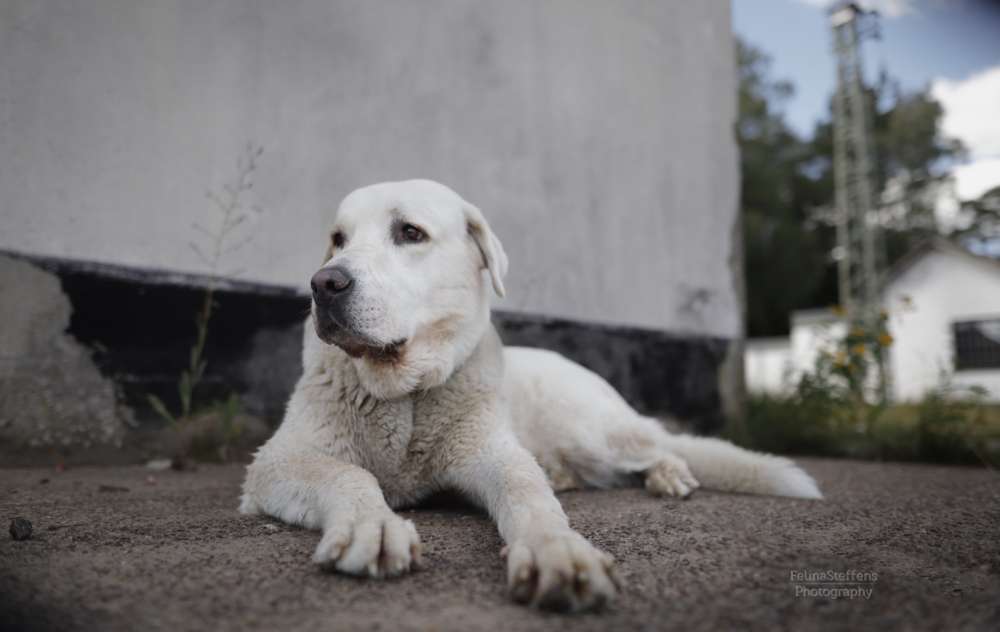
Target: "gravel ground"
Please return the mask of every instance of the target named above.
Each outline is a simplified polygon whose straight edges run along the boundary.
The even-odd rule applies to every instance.
[[[627,588],[617,602],[603,613],[569,617],[526,610],[506,601],[499,539],[488,519],[471,509],[441,502],[405,514],[417,524],[427,550],[425,570],[395,581],[373,582],[322,574],[307,562],[318,535],[261,518],[240,516],[235,510],[242,467],[205,465],[193,472],[152,472],[140,467],[0,470],[0,517],[5,528],[16,515],[33,522],[33,539],[17,542],[5,533],[0,541],[0,625],[5,629],[193,630],[264,629],[497,630],[572,630],[788,628],[1000,629],[1000,474],[982,469],[804,460],[828,496],[823,502],[698,492],[688,501],[655,499],[638,490],[572,492],[560,496],[574,526],[617,558]],[[796,584],[792,572],[875,573],[874,582],[851,585],[872,590],[869,600],[796,596],[796,587],[829,588],[837,584]]]

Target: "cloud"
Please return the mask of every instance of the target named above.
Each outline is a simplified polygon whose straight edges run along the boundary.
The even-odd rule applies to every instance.
[[[958,199],[965,200],[975,199],[994,187],[1000,185],[1000,66],[994,66],[961,80],[938,79],[933,82],[931,88],[932,96],[941,103],[944,111],[942,131],[945,136],[959,139],[969,151],[969,162],[953,168],[954,192]]]
[[[989,190],[1000,184],[1000,157],[976,160],[970,163],[956,167],[952,172],[955,180],[955,192],[958,198],[965,200],[977,199]]]
[[[858,4],[868,10],[876,10],[882,15],[889,18],[895,18],[910,14],[915,13],[915,0],[859,0]],[[796,0],[797,2],[824,9],[828,9],[842,0]]]
[[[962,213],[959,201],[975,200],[991,189],[1000,185],[1000,64],[976,73],[962,80],[937,79],[931,83],[931,94],[943,107],[942,134],[960,140],[968,150],[970,160],[951,169],[952,185],[941,191],[936,208],[936,216],[943,227],[966,227],[971,217]]]
[[[939,190],[935,206],[935,214],[941,228],[948,230],[959,228],[968,228],[973,217],[961,209],[961,202],[976,200],[988,191],[1000,185],[1000,157],[976,160],[953,168],[951,172],[952,182],[943,185]],[[1000,257],[1000,241],[993,246],[998,250],[993,256]]]
[[[945,135],[961,140],[968,149],[973,160],[995,157],[1000,158],[1000,64],[977,73],[963,80],[937,79],[932,84],[931,91],[934,98],[940,102],[944,110],[942,129]]]

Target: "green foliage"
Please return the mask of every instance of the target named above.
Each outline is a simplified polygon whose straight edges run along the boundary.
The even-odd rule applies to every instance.
[[[741,153],[741,197],[743,220],[745,270],[748,286],[748,325],[751,335],[770,335],[786,331],[788,312],[818,300],[817,287],[835,287],[834,279],[828,277],[826,252],[832,235],[827,227],[810,222],[809,211],[829,198],[828,192],[818,187],[807,173],[816,153],[784,123],[781,105],[795,93],[790,83],[770,79],[770,60],[763,52],[738,41],[739,77],[739,115],[736,131]]]
[[[983,389],[957,387],[943,374],[939,385],[914,404],[887,405],[871,393],[871,374],[873,366],[893,342],[882,323],[871,332],[855,327],[828,349],[820,352],[812,371],[803,375],[788,395],[752,395],[748,403],[747,419],[740,434],[730,438],[748,447],[771,452],[888,460],[901,460],[1000,465],[1000,407],[987,406]]]
[[[994,242],[1000,238],[1000,185],[985,192],[979,199],[962,203],[962,213],[965,217],[966,225],[957,230],[955,236],[967,241]]]
[[[1000,467],[1000,407],[984,404],[975,394],[939,388],[933,390],[917,403],[881,407],[869,405],[859,410],[848,407],[820,391],[813,391],[813,397],[762,395],[750,397],[743,439],[733,438],[746,447],[776,453],[883,460],[949,463]],[[849,411],[862,413],[858,418],[850,417]]]
[[[833,351],[820,350],[812,376],[821,376],[821,386],[825,388],[834,388],[843,399],[852,401],[859,405],[872,401],[879,401],[882,397],[874,380],[878,377],[878,369],[887,359],[887,350],[894,341],[888,330],[888,313],[882,312],[874,326],[867,327],[860,324],[853,325],[844,336],[835,342]],[[816,379],[807,375],[802,379]]]
[[[880,192],[883,206],[881,220],[885,236],[887,256],[890,265],[910,251],[918,243],[945,230],[936,223],[935,210],[940,195],[951,180],[947,168],[965,153],[960,141],[946,138],[941,133],[943,109],[927,90],[904,94],[896,81],[883,72],[875,85],[867,90],[875,145],[875,188]],[[816,126],[812,143],[815,152],[833,155],[833,126],[827,121]],[[831,205],[833,196],[832,179],[832,164],[827,164],[819,176],[829,186]]]
[[[151,394],[147,394],[147,399],[154,411],[169,424],[173,425],[177,423],[177,419],[168,409],[161,399],[155,395]]]
[[[739,77],[737,138],[741,152],[741,199],[744,227],[744,250],[748,308],[747,323],[749,336],[782,335],[788,333],[788,315],[797,308],[838,304],[835,262],[832,255],[836,240],[833,209],[834,191],[832,168],[833,142],[832,125],[828,120],[817,125],[810,138],[801,138],[785,124],[781,105],[795,94],[790,82],[772,79],[768,55],[750,45],[738,41],[737,54]],[[899,88],[898,83],[883,73],[876,85],[868,91],[876,149],[876,190],[892,192],[883,215],[889,264],[906,254],[917,242],[938,231],[932,212],[938,192],[947,180],[945,167],[962,153],[961,145],[940,135],[942,108],[927,91],[905,94]]]
[[[231,459],[233,448],[237,445],[245,430],[240,418],[242,411],[242,404],[238,396],[234,392],[227,399],[216,402],[205,410],[193,423],[198,423],[202,426],[191,433],[184,446],[187,455],[201,461],[215,461],[224,462]]]
[[[188,368],[182,371],[178,379],[177,388],[180,410],[175,414],[171,412],[160,398],[148,393],[147,398],[151,406],[157,414],[169,424],[173,425],[191,416],[195,389],[203,377],[207,362],[203,357],[204,350],[213,308],[214,289],[210,288],[204,292],[202,308],[195,319],[196,339],[189,352],[189,363]]]
[[[959,387],[944,378],[939,386],[928,394],[916,408],[916,431],[919,453],[935,454],[938,460],[949,462],[965,462],[978,460],[991,465],[990,441],[1000,439],[1000,429],[994,426],[985,405],[987,392],[979,387]]]
[[[239,438],[243,430],[242,424],[238,420],[238,416],[242,411],[242,402],[235,393],[231,393],[228,399],[218,404],[215,411],[220,415],[221,421],[221,428],[224,434],[224,439],[227,444],[232,442]]]
[[[225,257],[248,243],[253,234],[238,235],[252,214],[262,212],[262,208],[247,203],[246,198],[253,187],[253,176],[257,167],[257,161],[264,151],[262,147],[249,144],[237,162],[237,174],[234,181],[223,186],[222,194],[210,191],[206,193],[216,212],[216,222],[209,228],[197,223],[192,226],[202,236],[203,244],[192,242],[188,245],[213,276],[220,272],[220,265]],[[177,381],[178,411],[173,413],[160,398],[152,394],[146,395],[151,407],[169,426],[178,427],[195,416],[195,397],[197,388],[204,376],[208,363],[205,354],[211,320],[217,306],[214,300],[216,288],[213,282],[204,292],[201,307],[194,317],[195,339],[189,351],[187,368],[181,371]],[[224,440],[222,450],[240,436],[241,428],[235,421],[241,407],[238,396],[233,392],[227,399],[210,405],[209,410],[221,420]],[[238,274],[239,270],[228,270],[229,275]]]

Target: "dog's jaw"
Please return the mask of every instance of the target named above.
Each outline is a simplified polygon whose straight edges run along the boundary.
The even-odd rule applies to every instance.
[[[489,327],[489,297],[484,290],[483,299],[472,313],[448,316],[420,329],[414,336],[403,343],[376,350],[347,340],[321,338],[312,317],[306,325],[303,361],[305,370],[320,369],[335,364],[343,367],[347,364],[353,368],[363,389],[379,400],[392,400],[443,385],[470,356]]]
[[[470,356],[489,326],[489,310],[487,301],[485,309],[477,310],[473,317],[459,316],[443,319],[423,329],[407,342],[389,362],[366,355],[352,360],[362,386],[377,399],[390,400],[406,396],[415,392],[429,390],[445,384],[453,374]]]

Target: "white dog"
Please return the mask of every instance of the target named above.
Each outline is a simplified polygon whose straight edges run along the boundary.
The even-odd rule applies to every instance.
[[[611,558],[572,529],[552,489],[621,486],[640,475],[651,493],[684,497],[701,485],[721,490],[819,498],[819,491],[811,477],[786,459],[749,452],[719,440],[669,435],[657,421],[638,415],[602,378],[552,352],[522,348],[504,348],[490,322],[491,291],[503,296],[507,258],[481,212],[444,185],[418,180],[375,185],[354,191],[342,202],[331,231],[326,261],[312,279],[313,305],[304,340],[303,373],[289,402],[283,424],[256,455],[244,482],[241,512],[265,514],[324,533],[312,559],[323,567],[350,574],[385,578],[407,572],[419,564],[421,547],[414,524],[397,516],[392,509],[414,504],[438,490],[456,490],[487,509],[504,540],[510,593],[515,600],[548,608],[578,610],[599,607],[616,594]]]

